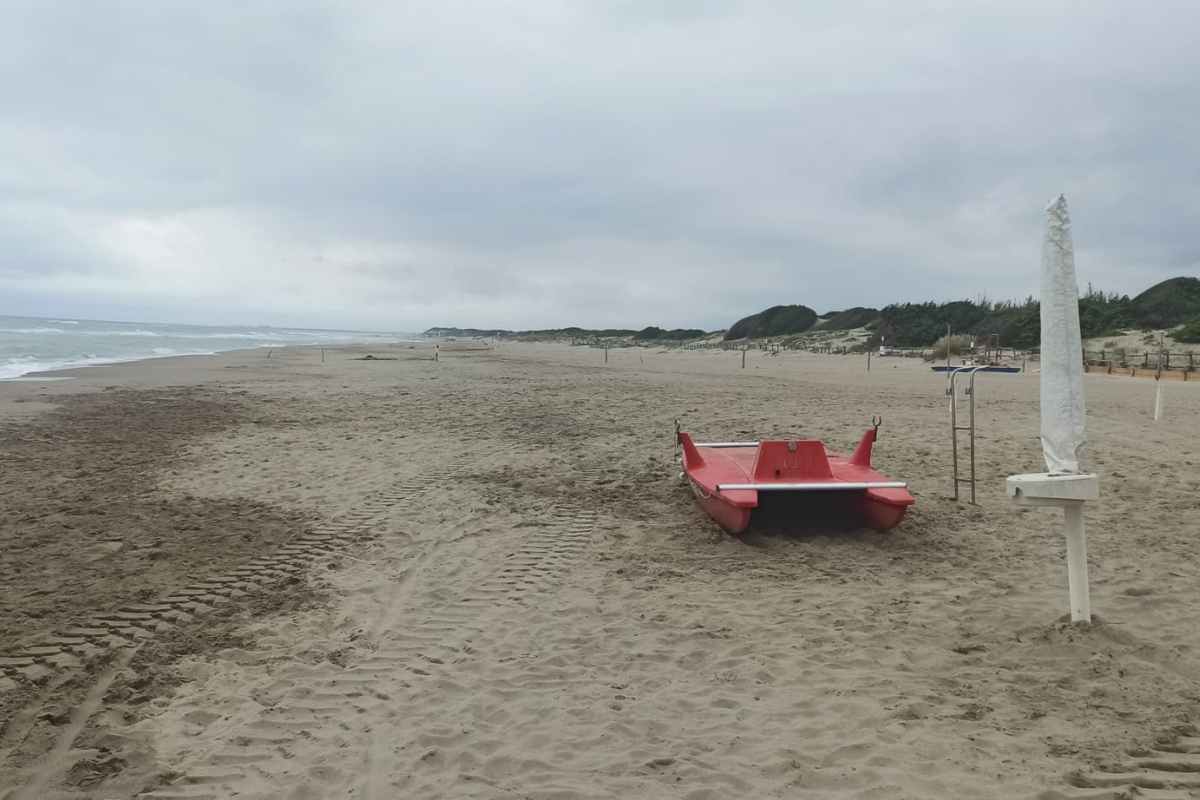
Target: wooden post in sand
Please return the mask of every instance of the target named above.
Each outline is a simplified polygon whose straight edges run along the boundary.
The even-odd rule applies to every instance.
[[[871,351],[869,348],[867,351],[867,371],[869,372],[871,368]]]
[[[607,364],[608,362],[608,347],[606,344],[604,347],[604,363]]]
[[[1159,421],[1162,413],[1163,386],[1162,377],[1163,368],[1161,356],[1160,357],[1155,376],[1156,387],[1153,419],[1155,422]]]
[[[1157,362],[1157,367],[1155,376],[1156,386],[1156,393],[1154,409],[1154,421],[1159,421],[1162,411],[1162,375],[1164,367],[1164,357],[1165,353],[1163,337],[1164,336],[1160,335],[1160,347]]]
[[[321,348],[321,363],[325,363],[325,348]]]
[[[435,350],[434,361],[439,363],[440,357],[440,344],[435,344]]]
[[[270,359],[272,355],[273,350],[269,349],[268,352],[267,358]]]
[[[946,364],[947,370],[948,372],[951,364],[950,355],[951,357],[951,349],[950,345],[951,339],[951,327],[950,323],[947,323],[946,346],[947,353],[946,354]]]
[[[742,361],[741,365],[742,369],[745,369],[746,363],[746,353],[748,348],[745,346],[743,346],[742,351]]]

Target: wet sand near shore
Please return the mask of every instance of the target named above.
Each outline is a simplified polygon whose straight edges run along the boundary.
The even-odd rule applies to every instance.
[[[1056,798],[1181,797],[1200,791],[1200,544],[1199,383],[1168,385],[1162,422],[1153,422],[1154,381],[1087,375],[1091,464],[1101,477],[1101,500],[1088,508],[1093,605],[1101,624],[1081,629],[1066,623],[1064,545],[1054,512],[1017,509],[1003,494],[1006,474],[1039,470],[1037,375],[988,374],[977,379],[979,505],[952,501],[946,379],[913,360],[802,354],[725,353],[609,350],[514,344],[479,350],[461,346],[377,348],[368,362],[355,350],[293,348],[80,369],[69,382],[0,384],[3,615],[0,619],[0,798],[651,797]],[[876,467],[909,483],[918,503],[894,532],[756,530],[739,540],[725,535],[696,506],[673,461],[673,420],[702,438],[811,437],[846,452],[876,415],[883,415]]]

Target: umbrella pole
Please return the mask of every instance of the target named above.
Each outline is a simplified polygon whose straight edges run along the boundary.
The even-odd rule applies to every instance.
[[[1068,502],[1063,506],[1065,521],[1065,529],[1067,548],[1068,576],[1071,616],[1073,622],[1091,623],[1090,598],[1088,576],[1086,535],[1084,523],[1082,502]]]
[[[1031,507],[1055,507],[1063,509],[1071,618],[1073,622],[1091,623],[1086,540],[1083,510],[1085,501],[1099,499],[1097,476],[1089,474],[1061,474],[1035,473],[1023,475],[1008,476],[1006,493],[1019,504]]]

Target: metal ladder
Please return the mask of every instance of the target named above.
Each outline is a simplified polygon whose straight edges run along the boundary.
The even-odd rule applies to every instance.
[[[975,379],[977,374],[983,367],[959,367],[950,372],[947,393],[950,399],[950,410],[953,475],[953,499],[959,500],[959,485],[965,483],[970,484],[970,504],[976,504],[975,412]],[[965,392],[969,400],[968,425],[960,425],[958,418],[958,392],[957,377],[963,373],[969,374],[970,380]],[[970,478],[960,478],[959,461],[959,432],[969,432],[970,454]]]

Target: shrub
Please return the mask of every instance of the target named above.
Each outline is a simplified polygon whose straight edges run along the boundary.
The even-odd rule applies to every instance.
[[[1199,318],[1182,326],[1182,327],[1170,334],[1175,341],[1183,343],[1200,343],[1200,318]]]
[[[947,346],[951,355],[960,355],[972,351],[972,340],[970,336],[956,335],[948,338],[944,335],[936,341],[930,356],[930,360],[938,360],[947,358]]]

